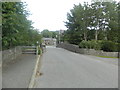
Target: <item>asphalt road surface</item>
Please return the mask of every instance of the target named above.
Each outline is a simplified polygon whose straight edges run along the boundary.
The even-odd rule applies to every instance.
[[[64,49],[48,46],[46,51],[43,55],[41,63],[42,63],[42,65],[39,70],[42,74],[42,75],[36,78],[36,81],[35,88],[118,88],[118,59],[110,58],[102,58],[94,56],[86,55],[79,54],[68,51]]]

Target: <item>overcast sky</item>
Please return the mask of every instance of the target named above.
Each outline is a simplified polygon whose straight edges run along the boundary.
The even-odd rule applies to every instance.
[[[30,17],[28,18],[34,22],[33,26],[41,31],[44,29],[48,29],[49,30],[54,31],[62,29],[66,30],[67,28],[66,29],[64,22],[62,22],[67,20],[67,12],[71,11],[69,10],[72,9],[74,4],[78,5],[79,3],[83,3],[84,1],[89,2],[91,2],[91,0],[21,0],[24,1],[28,4],[28,8],[29,10],[32,15],[28,16]]]
[[[44,29],[47,29],[53,31],[63,29],[67,30],[66,29],[65,25],[63,21],[66,21],[67,19],[67,12],[71,11],[69,10],[72,9],[74,4],[75,4],[83,3],[84,1],[85,0],[23,0],[21,1],[25,1],[28,5],[28,8],[30,12],[33,15],[28,16],[30,17],[28,18],[34,22],[33,26],[41,31]],[[86,0],[85,1],[89,1],[90,3],[90,0]]]

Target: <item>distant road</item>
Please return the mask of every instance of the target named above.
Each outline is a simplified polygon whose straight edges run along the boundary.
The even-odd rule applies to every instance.
[[[64,49],[52,47],[48,46],[50,47],[47,47],[47,52],[45,52],[42,58],[42,66],[40,70],[40,71],[44,74],[39,77],[36,78],[36,84],[35,88],[118,88],[118,68],[117,64],[118,60],[116,59],[107,58],[103,58],[92,56],[79,54],[68,51]]]

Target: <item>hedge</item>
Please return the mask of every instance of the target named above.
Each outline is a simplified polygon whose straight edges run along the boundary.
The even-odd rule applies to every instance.
[[[105,41],[101,40],[96,40],[98,41],[94,40],[90,40],[92,41],[84,41],[80,42],[79,47],[80,48],[85,48],[89,49],[102,50],[108,52],[115,52],[119,51],[118,48],[120,45],[119,43],[116,43],[111,41],[103,40]]]

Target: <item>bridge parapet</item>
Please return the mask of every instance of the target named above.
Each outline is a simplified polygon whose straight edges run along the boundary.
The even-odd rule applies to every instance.
[[[17,46],[13,48],[7,50],[1,51],[2,55],[2,58],[3,66],[7,64],[8,63],[12,62],[13,61],[22,54],[36,54],[34,55],[38,54],[38,50],[36,46]]]
[[[82,54],[92,55],[99,56],[104,56],[115,57],[119,57],[119,56],[118,52],[105,52],[102,50],[86,49],[84,48],[80,48],[78,47],[80,46],[71,44],[65,43],[61,43],[56,46],[62,48],[63,48],[68,50],[74,52]]]

